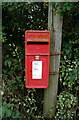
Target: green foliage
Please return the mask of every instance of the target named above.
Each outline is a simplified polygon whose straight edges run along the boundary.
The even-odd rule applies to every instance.
[[[79,9],[78,7],[78,3],[74,2],[73,4],[73,2],[69,3],[70,2],[62,3],[64,2],[60,3],[60,9],[58,10],[58,14],[59,13],[64,16],[67,14],[70,14],[68,15],[72,16],[74,11],[77,9]],[[76,15],[78,13],[76,10]],[[56,5],[55,4],[55,6],[56,6]]]
[[[79,3],[75,2],[64,2],[56,3],[58,2],[53,2],[52,4],[53,8],[53,12],[61,14],[61,16],[66,16],[64,15],[69,14],[69,16],[72,16],[74,12],[75,12],[74,16],[79,14]],[[77,8],[77,12],[76,10]]]
[[[8,104],[5,102],[4,101],[2,108],[2,112],[3,120],[5,118],[9,118],[7,119],[11,118],[12,119],[17,118],[21,118],[21,116],[19,112],[20,111],[14,110],[13,109],[14,104]]]
[[[68,120],[66,119],[71,120],[75,119],[74,118],[74,115],[76,110],[77,104],[77,98],[72,95],[73,94],[66,92],[62,92],[64,93],[60,93],[59,97],[58,95],[57,107],[56,105],[57,110],[55,118],[56,118],[56,120],[60,119],[63,120]]]
[[[78,57],[79,59],[79,53],[78,55],[79,48],[73,48],[74,44],[75,46],[77,41],[77,44],[79,40],[74,40],[74,42],[72,41],[70,41],[64,46],[62,58],[60,69],[61,71],[60,80],[64,87],[67,87],[67,89],[72,90],[73,90],[74,87],[74,90],[79,89],[78,84],[77,86],[79,77],[78,75],[79,73],[79,62]]]

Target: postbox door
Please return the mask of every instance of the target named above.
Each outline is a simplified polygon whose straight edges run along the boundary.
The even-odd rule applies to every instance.
[[[32,87],[37,88],[47,88],[48,87],[48,83],[49,71],[49,57],[47,56],[42,56],[41,54],[39,57],[38,55],[39,59],[35,58],[38,56],[36,56],[32,55],[34,56],[30,55],[32,56],[27,56],[26,59],[27,63],[26,61],[27,65],[26,64],[27,68],[27,72],[26,75],[27,73],[26,87],[29,88],[34,88]]]

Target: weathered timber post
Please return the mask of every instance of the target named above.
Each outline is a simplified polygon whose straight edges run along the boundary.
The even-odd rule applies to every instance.
[[[51,53],[49,54],[55,53],[59,53],[61,52],[61,48],[62,34],[62,19],[61,15],[56,12],[59,10],[59,4],[61,3],[56,3],[58,7],[57,7],[56,11],[53,11],[52,6],[52,2],[49,3],[48,14],[48,28],[51,32],[51,40],[50,45],[51,43],[50,47],[51,45],[50,51]],[[55,108],[57,96],[58,84],[58,80],[59,74],[55,74],[57,75],[50,75],[49,82],[49,86],[46,90],[45,88],[44,95],[44,105],[43,109],[44,115],[46,118],[53,118],[55,115]],[[59,72],[60,60],[60,55],[58,55],[52,56],[54,55],[50,56],[50,71],[51,73],[55,72],[55,73]],[[53,26],[52,24],[53,22]]]

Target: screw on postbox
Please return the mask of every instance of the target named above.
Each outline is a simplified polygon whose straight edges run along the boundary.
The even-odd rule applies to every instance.
[[[32,30],[34,31],[27,30],[29,31],[25,31],[25,69],[26,83],[25,81],[26,88],[46,88],[48,87],[49,73],[49,68],[50,52],[50,31],[44,31]]]

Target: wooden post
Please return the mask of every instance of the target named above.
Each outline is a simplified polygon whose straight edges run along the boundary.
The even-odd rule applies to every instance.
[[[59,53],[61,52],[61,48],[62,32],[62,19],[61,15],[57,13],[57,11],[55,11],[53,13],[52,6],[52,2],[49,3],[48,14],[48,28],[51,32],[51,40],[50,45],[51,43],[50,47],[51,46],[50,50],[51,54],[54,53]],[[55,115],[55,108],[57,95],[58,85],[58,78],[59,74],[55,74],[57,75],[50,75],[49,82],[49,86],[48,88],[44,90],[44,105],[43,109],[44,115],[46,118],[53,118]],[[55,72],[59,72],[60,60],[60,55],[56,55],[54,56],[50,56],[50,71],[51,73]],[[58,8],[56,9],[58,10],[59,8],[59,3],[57,3]],[[52,24],[53,22],[53,26]]]

